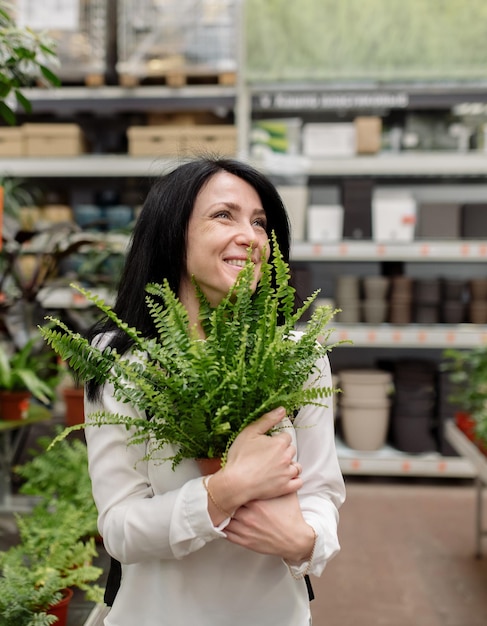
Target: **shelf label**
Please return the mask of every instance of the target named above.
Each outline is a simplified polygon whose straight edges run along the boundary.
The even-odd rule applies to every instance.
[[[344,243],[341,243],[339,247],[338,252],[340,256],[348,256],[348,245]]]
[[[430,246],[426,244],[425,244],[421,246],[420,251],[420,257],[428,257],[430,253]]]
[[[323,253],[323,246],[320,244],[314,244],[312,247],[312,255],[318,257],[320,257]]]
[[[469,244],[463,244],[460,248],[460,254],[462,257],[466,257],[470,256],[470,252],[471,252]]]
[[[450,344],[454,344],[456,341],[456,333],[451,331],[446,334],[446,343]]]
[[[394,331],[392,334],[392,341],[395,343],[401,343],[402,339],[402,333],[399,331]]]

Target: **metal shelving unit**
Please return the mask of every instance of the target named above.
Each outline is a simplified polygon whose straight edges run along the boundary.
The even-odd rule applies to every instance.
[[[337,439],[337,449],[341,470],[346,475],[366,475],[408,477],[428,477],[471,478],[475,477],[475,472],[469,460],[461,457],[444,457],[437,453],[432,453],[412,455],[401,452],[387,445],[377,451],[371,452],[365,452],[349,449],[341,440]]]

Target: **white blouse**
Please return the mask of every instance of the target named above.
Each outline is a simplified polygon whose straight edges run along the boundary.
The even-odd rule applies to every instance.
[[[219,527],[213,525],[207,510],[207,495],[196,461],[184,460],[173,470],[170,462],[142,461],[148,449],[144,444],[127,444],[128,433],[124,426],[105,425],[86,427],[90,473],[95,501],[99,512],[98,525],[107,552],[122,563],[122,582],[113,606],[104,622],[105,626],[307,626],[311,616],[305,579],[295,580],[288,565],[280,557],[258,554],[225,540],[224,528],[228,520]],[[333,412],[331,397],[327,408],[307,405],[299,412],[290,431],[297,449],[297,459],[302,466],[303,485],[298,494],[304,518],[317,532],[317,541],[310,573],[319,577],[327,563],[340,549],[337,535],[338,509],[345,499],[345,488],[335,449]],[[106,384],[102,399],[102,406],[85,401],[86,416],[101,408],[126,415],[140,416],[134,408],[113,399],[113,389]],[[317,363],[322,374],[319,385],[332,386],[329,358],[323,357]],[[303,573],[307,564],[292,568],[295,575]]]

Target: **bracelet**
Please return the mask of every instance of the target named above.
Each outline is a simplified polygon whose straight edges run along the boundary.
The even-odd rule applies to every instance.
[[[226,518],[231,518],[233,514],[229,513],[218,504],[210,490],[208,483],[211,476],[212,475],[209,475],[203,478],[203,484],[211,501],[218,510],[226,516]]]
[[[317,542],[317,534],[314,528],[310,525],[313,531],[314,536],[314,540],[312,550],[308,559],[307,558],[308,563],[304,571],[298,575],[294,573],[289,563],[286,561],[290,572],[292,576],[295,580],[300,580],[309,574],[312,564]]]

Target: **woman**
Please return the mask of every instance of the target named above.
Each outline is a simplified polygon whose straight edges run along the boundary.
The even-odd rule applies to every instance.
[[[293,425],[271,437],[265,434],[285,418],[285,409],[277,408],[246,428],[231,445],[225,467],[210,477],[202,478],[195,461],[186,459],[172,471],[171,464],[140,461],[146,453],[145,445],[127,445],[127,433],[123,425],[86,429],[90,473],[99,516],[99,527],[108,553],[122,564],[122,582],[105,623],[109,626],[207,626],[249,626],[306,626],[311,622],[308,593],[304,577],[308,574],[320,575],[328,561],[338,552],[337,525],[339,508],[344,499],[344,486],[335,451],[332,409],[307,405],[298,412]],[[286,261],[289,257],[289,226],[284,206],[274,186],[254,168],[234,160],[205,158],[183,164],[157,182],[150,191],[136,225],[114,309],[128,323],[150,337],[156,333],[144,302],[146,283],[167,280],[187,309],[191,323],[198,326],[198,304],[193,277],[214,306],[232,287],[251,247],[257,285],[263,250],[268,256],[272,230]],[[108,385],[98,387],[92,383],[87,387],[86,414],[101,408],[136,416],[136,409],[117,404]],[[123,353],[130,349],[129,340],[107,319],[90,333]],[[319,384],[332,386],[328,360],[323,357],[317,365],[324,374]]]

